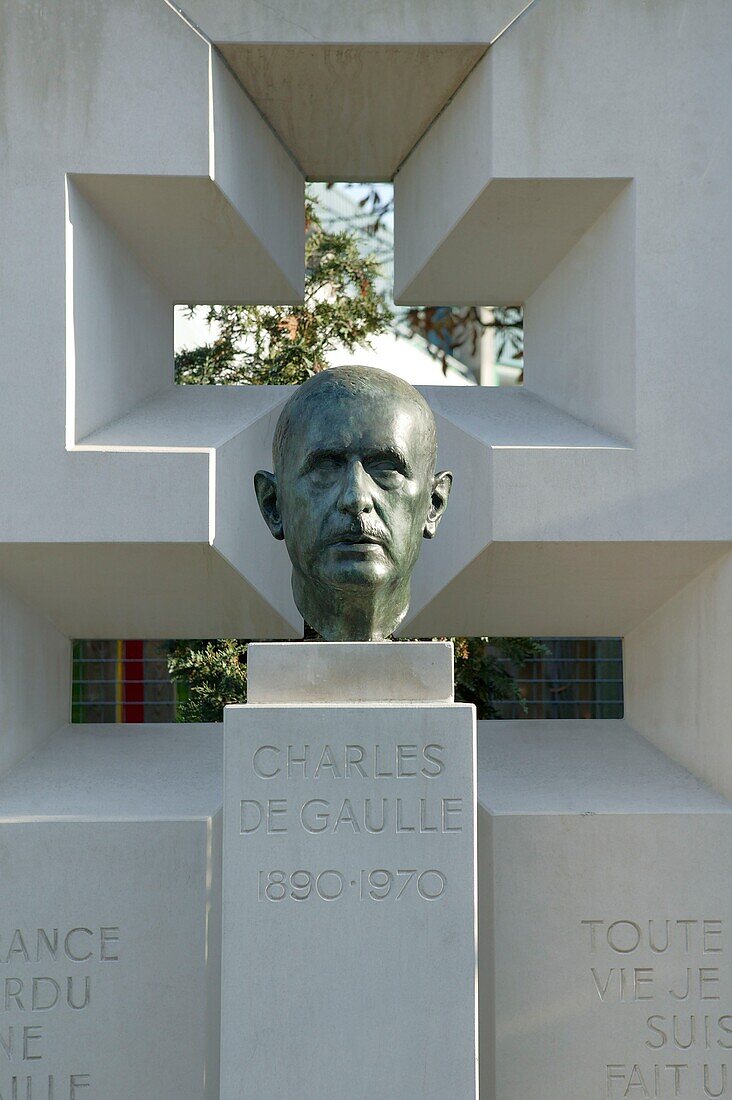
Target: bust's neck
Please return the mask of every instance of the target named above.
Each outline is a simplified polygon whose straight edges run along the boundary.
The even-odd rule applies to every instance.
[[[352,589],[339,589],[321,585],[293,570],[292,586],[295,603],[305,621],[325,641],[379,641],[389,638],[404,617],[408,608],[410,591],[409,578],[362,592]]]

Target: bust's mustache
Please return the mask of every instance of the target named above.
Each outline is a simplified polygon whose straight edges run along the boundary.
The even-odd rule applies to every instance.
[[[390,542],[388,534],[381,525],[370,522],[364,519],[359,519],[328,534],[324,541],[326,545],[332,545],[340,543],[347,543],[374,542],[386,548]]]

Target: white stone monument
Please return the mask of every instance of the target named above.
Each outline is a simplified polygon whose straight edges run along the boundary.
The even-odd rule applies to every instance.
[[[415,1100],[437,1100],[451,1094],[465,1100],[477,1096],[475,744],[474,707],[452,702],[452,646],[446,643],[300,643],[251,647],[248,704],[226,709],[225,722],[221,1100],[273,1095],[362,1100],[376,1096]]]
[[[542,1100],[573,1096],[596,1100],[697,1100],[729,1096],[732,1085],[732,881],[725,860],[732,844],[732,804],[663,755],[623,722],[480,722],[479,771],[481,1100]]]
[[[0,1099],[11,1100],[218,1100],[220,965],[221,732],[216,726],[105,726],[67,726],[0,780]]]
[[[279,389],[173,386],[172,304],[185,301],[296,302],[303,289],[302,206],[304,179],[394,179],[397,301],[525,305],[525,384],[512,390],[431,388],[443,465],[456,473],[448,524],[419,560],[406,634],[623,635],[627,722],[536,730],[529,758],[521,754],[522,725],[488,731],[479,793],[483,1089],[490,1100],[699,1100],[732,1094],[727,1052],[729,799],[732,795],[732,526],[730,324],[732,205],[732,7],[727,0],[536,0],[397,0],[388,8],[355,0],[242,4],[240,0],[0,1],[0,910],[9,1007],[0,1026],[0,1096],[54,1076],[54,1100],[192,1100],[215,1095],[216,970],[216,815],[222,797],[213,741],[206,766],[181,731],[68,731],[71,637],[298,637],[301,628],[288,588],[288,560],[273,547],[246,486],[269,456],[273,426],[285,396]],[[356,903],[349,880],[339,900],[253,903],[255,913],[397,914],[405,899]],[[34,977],[47,1000],[71,977],[79,1004],[90,976],[91,1005],[32,1009]],[[254,704],[251,714],[288,710],[283,694]],[[443,899],[411,899],[417,914],[440,913]],[[333,704],[321,696],[295,705],[311,716]],[[453,711],[417,696],[417,712]]]

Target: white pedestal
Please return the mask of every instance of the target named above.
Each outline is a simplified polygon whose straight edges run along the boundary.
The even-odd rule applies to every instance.
[[[0,779],[0,1098],[13,1100],[218,1100],[220,933],[220,800],[221,734],[217,726],[70,726]]]
[[[290,701],[226,708],[225,722],[224,864],[221,1100],[260,1100],[272,1096],[325,1100],[473,1098],[476,1091],[476,1029],[474,709],[467,705],[424,701],[452,697],[451,651],[443,643],[294,644],[250,648],[250,694],[259,700],[274,690],[281,701],[288,681],[295,686]],[[319,669],[316,687],[302,675],[302,668]],[[411,702],[404,698],[403,683],[414,685]],[[386,656],[390,675],[382,676]]]
[[[479,827],[481,1100],[694,1100],[732,1096],[732,805],[673,763],[622,722],[480,722]]]

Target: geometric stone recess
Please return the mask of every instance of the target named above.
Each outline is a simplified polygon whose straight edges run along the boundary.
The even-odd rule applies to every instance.
[[[222,43],[220,51],[249,94],[296,157],[308,178],[319,181],[362,180],[369,182],[390,179],[407,154],[486,49],[481,42],[431,45],[384,44],[359,47],[323,43],[278,45]],[[321,122],[335,100],[339,100],[338,140]],[[383,118],[389,117],[389,126],[383,126]],[[347,86],[350,95],[341,94]]]
[[[732,1038],[732,883],[719,867],[732,843],[732,804],[672,763],[623,722],[480,722],[479,726],[479,873],[481,1096],[490,1100],[554,1100],[570,1094],[593,1100],[688,1098],[728,1095]]]
[[[494,632],[544,632],[552,619],[561,634],[597,629],[615,596],[612,632],[630,631],[730,548],[732,497],[727,428],[732,410],[725,335],[720,331],[705,336],[703,356],[710,370],[689,385],[687,347],[676,302],[710,302],[729,320],[730,255],[718,233],[732,225],[729,193],[722,183],[730,168],[730,150],[719,150],[714,123],[719,96],[702,78],[708,65],[729,71],[730,13],[718,2],[707,7],[719,36],[697,23],[681,47],[676,6],[666,7],[653,26],[640,9],[626,6],[610,24],[602,3],[589,3],[580,12],[538,3],[492,45],[398,171],[395,181],[395,293],[397,301],[524,302],[526,338],[524,394],[478,397],[470,420],[492,450],[492,546],[438,595],[433,615],[418,616],[413,627],[420,633],[444,614],[474,633],[482,618]],[[539,440],[532,447],[521,421],[530,394],[607,437],[605,446],[570,446],[570,433],[553,447]],[[648,570],[665,581],[644,604],[642,617],[629,593],[636,581],[634,545],[647,547]],[[516,438],[505,448],[495,434],[494,399],[510,409]],[[520,622],[512,622],[500,596],[509,586],[518,591]],[[463,395],[453,398],[448,416],[465,428]],[[551,585],[541,564],[544,549],[550,557]],[[596,587],[573,584],[596,574]],[[671,543],[678,547],[675,563],[666,554]],[[708,556],[690,544],[706,544]],[[695,133],[693,144],[678,135]]]
[[[728,715],[732,706],[732,679],[729,674],[732,658],[732,554],[727,554],[713,564],[631,632],[624,642],[625,679],[625,711],[629,721],[660,749],[732,800],[732,740],[729,735]]]
[[[296,636],[301,626],[289,593],[285,553],[275,554],[257,512],[249,472],[266,463],[273,417],[284,393],[174,393],[170,310],[175,301],[296,301],[303,290],[302,196],[307,152],[328,151],[331,172],[345,178],[383,172],[376,155],[387,152],[396,175],[396,292],[439,301],[525,301],[527,382],[516,392],[437,390],[426,393],[439,415],[445,457],[455,468],[454,525],[421,555],[407,630],[420,634],[599,632],[610,606],[614,632],[631,631],[723,553],[732,541],[730,483],[722,448],[730,406],[721,324],[693,350],[706,364],[688,401],[689,350],[681,299],[726,317],[727,256],[720,248],[730,216],[715,94],[703,76],[710,59],[724,58],[726,7],[713,0],[714,20],[697,21],[682,51],[671,7],[651,26],[641,8],[625,8],[608,28],[602,4],[592,3],[558,35],[547,5],[514,3],[404,4],[392,27],[350,2],[335,16],[325,5],[250,12],[227,0],[196,0],[184,18],[169,5],[132,2],[124,17],[110,4],[96,20],[53,10],[39,39],[33,13],[3,0],[3,35],[17,67],[7,85],[7,189],[0,207],[5,349],[0,434],[0,581],[52,619],[61,634]],[[291,59],[292,89],[306,72],[313,85],[285,118],[275,76]],[[67,94],[53,96],[17,74],[56,73]],[[306,133],[296,122],[305,110],[311,137],[293,155],[281,136]],[[434,65],[428,95],[413,78],[419,56]],[[651,583],[638,601],[638,549]],[[520,615],[501,598],[519,581]],[[44,323],[30,308],[42,286]],[[698,141],[675,140],[684,126]]]
[[[4,885],[0,902],[0,955],[3,965],[3,1021],[0,1030],[0,1097],[57,1100],[156,1098],[160,1100],[217,1100],[219,1051],[221,727],[160,725],[152,735],[145,726],[66,727],[0,780],[0,876]]]
[[[133,3],[124,18],[111,5],[94,21],[55,11],[44,28],[55,46],[66,94],[46,102],[29,81],[11,78],[6,101],[7,149],[13,150],[2,206],[3,265],[1,293],[7,325],[7,357],[3,356],[2,467],[0,578],[42,611],[52,614],[58,630],[69,635],[81,624],[54,604],[53,585],[44,597],[45,583],[55,574],[64,585],[64,544],[78,548],[93,578],[88,593],[78,568],[69,567],[69,603],[79,610],[90,598],[85,626],[104,633],[116,612],[130,611],[130,634],[170,635],[186,592],[194,604],[211,607],[210,622],[189,615],[188,629],[218,634],[226,616],[235,619],[235,635],[250,625],[266,633],[292,634],[294,626],[213,547],[217,448],[257,418],[256,397],[227,435],[215,425],[202,445],[199,431],[186,434],[186,419],[140,444],[84,444],[86,437],[173,391],[173,303],[191,300],[297,302],[303,289],[303,176],[288,153],[266,125],[216,51],[167,5]],[[23,73],[40,65],[35,16],[3,3],[4,39]],[[183,557],[178,575],[186,587],[165,589],[171,553]],[[204,420],[210,400],[205,397],[191,408],[192,420]],[[43,310],[43,324],[33,323],[28,304]],[[150,612],[149,586],[158,593],[154,617]],[[105,608],[103,586],[113,585]]]
[[[476,1096],[475,712],[472,706],[443,701],[452,698],[452,647],[439,643],[315,644],[253,645],[251,672],[254,698],[267,698],[272,678],[284,689],[293,668],[288,699],[225,708],[221,1100],[303,1093],[321,1098],[391,1096],[407,1099]],[[378,673],[387,659],[392,667],[382,701],[378,701]],[[327,1035],[339,1037],[326,1057],[322,1049]],[[400,682],[411,685],[411,700],[401,699]]]
[[[67,638],[54,629],[45,617],[25,605],[0,584],[0,739],[0,774],[8,770],[69,720],[71,688],[70,676],[71,648]]]

